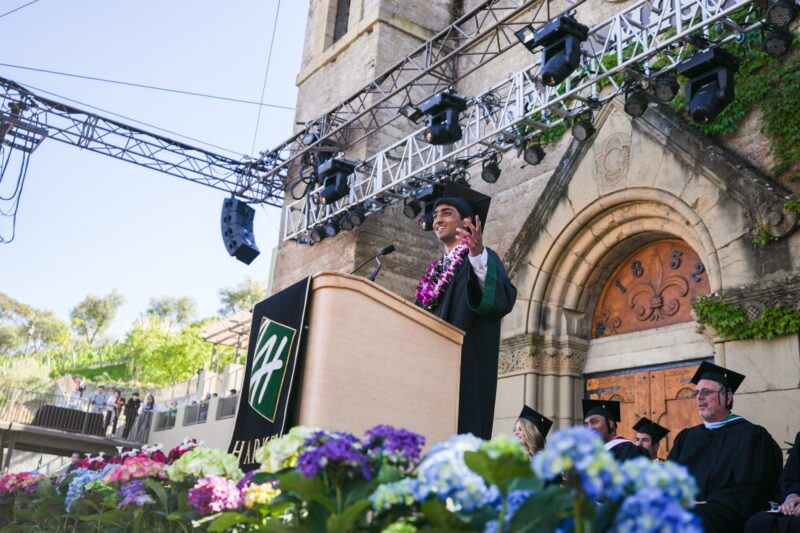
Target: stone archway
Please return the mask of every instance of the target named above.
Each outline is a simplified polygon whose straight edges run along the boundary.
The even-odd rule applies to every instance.
[[[666,110],[651,110],[642,119],[632,120],[612,103],[597,117],[598,133],[588,147],[573,143],[539,199],[505,259],[519,294],[516,307],[503,323],[495,420],[500,431],[515,417],[524,401],[564,427],[579,421],[584,371],[599,372],[635,366],[635,360],[621,360],[594,347],[604,343],[591,341],[592,314],[601,289],[616,266],[633,251],[654,240],[679,239],[695,251],[704,264],[711,293],[733,287],[758,277],[758,260],[752,248],[753,228],[762,223],[778,236],[790,231],[797,217],[783,209],[781,195],[754,172],[701,136]],[[686,322],[681,334],[687,337],[682,357],[720,355],[719,346],[712,346]],[[669,363],[676,356],[663,353],[654,364]]]

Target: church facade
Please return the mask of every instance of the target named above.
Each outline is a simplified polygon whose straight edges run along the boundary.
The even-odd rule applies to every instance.
[[[785,207],[794,184],[770,177],[768,143],[760,130],[758,112],[750,113],[736,135],[718,139],[707,137],[667,104],[652,105],[642,117],[630,118],[618,98],[594,114],[595,135],[583,143],[566,134],[547,147],[544,161],[534,167],[506,152],[499,181],[488,185],[475,170],[470,185],[493,198],[484,236],[485,243],[501,256],[518,291],[516,307],[503,321],[494,433],[509,433],[523,403],[533,407],[562,427],[581,423],[580,398],[614,399],[622,401],[622,435],[632,437],[629,427],[643,415],[671,429],[664,455],[680,429],[699,422],[688,382],[701,360],[708,360],[748,375],[736,396],[734,411],[767,428],[783,447],[800,428],[800,343],[797,333],[764,340],[729,341],[696,319],[690,304],[705,295],[744,307],[755,318],[764,308],[779,305],[800,310],[800,236],[797,213]],[[297,121],[312,119],[344,100],[480,2],[452,0],[311,0],[297,107]],[[386,259],[379,283],[410,300],[426,266],[440,254],[434,237],[401,214],[402,204],[388,207],[382,215],[368,217],[364,225],[311,246],[287,242],[279,244],[272,289],[278,290],[311,273],[326,270],[347,272],[391,242],[399,251]],[[458,81],[454,89],[463,96],[477,94],[532,62],[531,54],[517,45]],[[362,158],[414,130],[404,121],[394,121],[346,154],[349,159]],[[600,0],[578,6],[575,16],[585,24],[594,24],[633,2]],[[760,232],[770,234],[772,243],[756,244],[753,239]],[[549,7],[555,13],[571,4],[553,1]]]

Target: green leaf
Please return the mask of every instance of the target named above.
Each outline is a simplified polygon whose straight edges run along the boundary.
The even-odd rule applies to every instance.
[[[247,517],[238,512],[230,511],[221,513],[212,521],[208,527],[208,532],[218,532],[225,531],[233,526],[237,524],[243,523],[248,521]]]
[[[453,531],[469,531],[472,529],[456,515],[448,509],[444,503],[439,500],[432,499],[422,503],[422,511],[429,523],[436,528]]]
[[[125,525],[125,512],[121,510],[110,510],[102,513],[78,516],[77,518],[82,521],[91,522],[96,522],[113,525],[121,527]]]
[[[485,451],[466,451],[464,455],[465,464],[472,470],[478,474],[486,481],[491,484],[496,485],[503,494],[507,494],[510,482],[516,478],[529,478],[533,477],[533,473],[531,469],[529,461],[512,457],[504,456],[493,460]]]
[[[145,478],[144,481],[145,485],[153,491],[159,500],[164,510],[167,511],[169,510],[167,493],[162,484],[158,482],[151,478]]]
[[[562,519],[571,516],[571,496],[569,490],[555,486],[550,486],[532,495],[517,509],[511,522],[509,530],[521,533],[525,532],[552,531]]]
[[[278,476],[278,483],[281,491],[287,491],[295,494],[299,499],[317,503],[323,506],[331,513],[335,511],[335,504],[332,498],[328,496],[324,483],[320,478],[315,476],[307,478],[297,471],[293,470]]]
[[[350,531],[354,529],[359,518],[370,508],[371,502],[367,499],[361,499],[346,507],[341,513],[332,515],[328,518],[327,525],[328,531],[335,531],[340,532]]]

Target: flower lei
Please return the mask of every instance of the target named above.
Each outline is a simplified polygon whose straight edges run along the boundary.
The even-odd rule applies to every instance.
[[[418,285],[416,296],[417,300],[423,308],[429,311],[435,310],[440,304],[441,300],[449,285],[454,277],[454,272],[462,262],[468,251],[468,247],[466,243],[459,243],[451,252],[446,255],[444,259],[440,259],[432,263]]]

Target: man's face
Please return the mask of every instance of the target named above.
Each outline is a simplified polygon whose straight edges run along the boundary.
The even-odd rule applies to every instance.
[[[98,392],[98,393],[102,395],[103,393],[104,395],[104,388],[101,386],[97,388]]]
[[[80,455],[77,453],[73,453],[71,456],[71,462],[72,464],[76,464],[80,462],[81,460]]]
[[[433,230],[439,241],[447,245],[455,241],[456,235],[456,230],[463,226],[463,220],[459,212],[455,207],[445,204],[441,204],[434,209],[433,218]]]
[[[609,425],[610,425],[605,417],[601,415],[591,415],[584,419],[584,426],[596,432],[604,442],[610,441],[614,435],[609,430]]]
[[[648,450],[652,459],[657,458],[658,443],[654,443],[651,435],[637,432],[635,435],[634,443],[638,446],[640,446]]]
[[[701,379],[697,384],[694,394],[696,403],[700,417],[705,421],[710,422],[716,422],[722,420],[731,413],[726,406],[729,400],[728,395],[732,397],[732,393],[724,393],[720,392],[722,385],[714,380]]]

